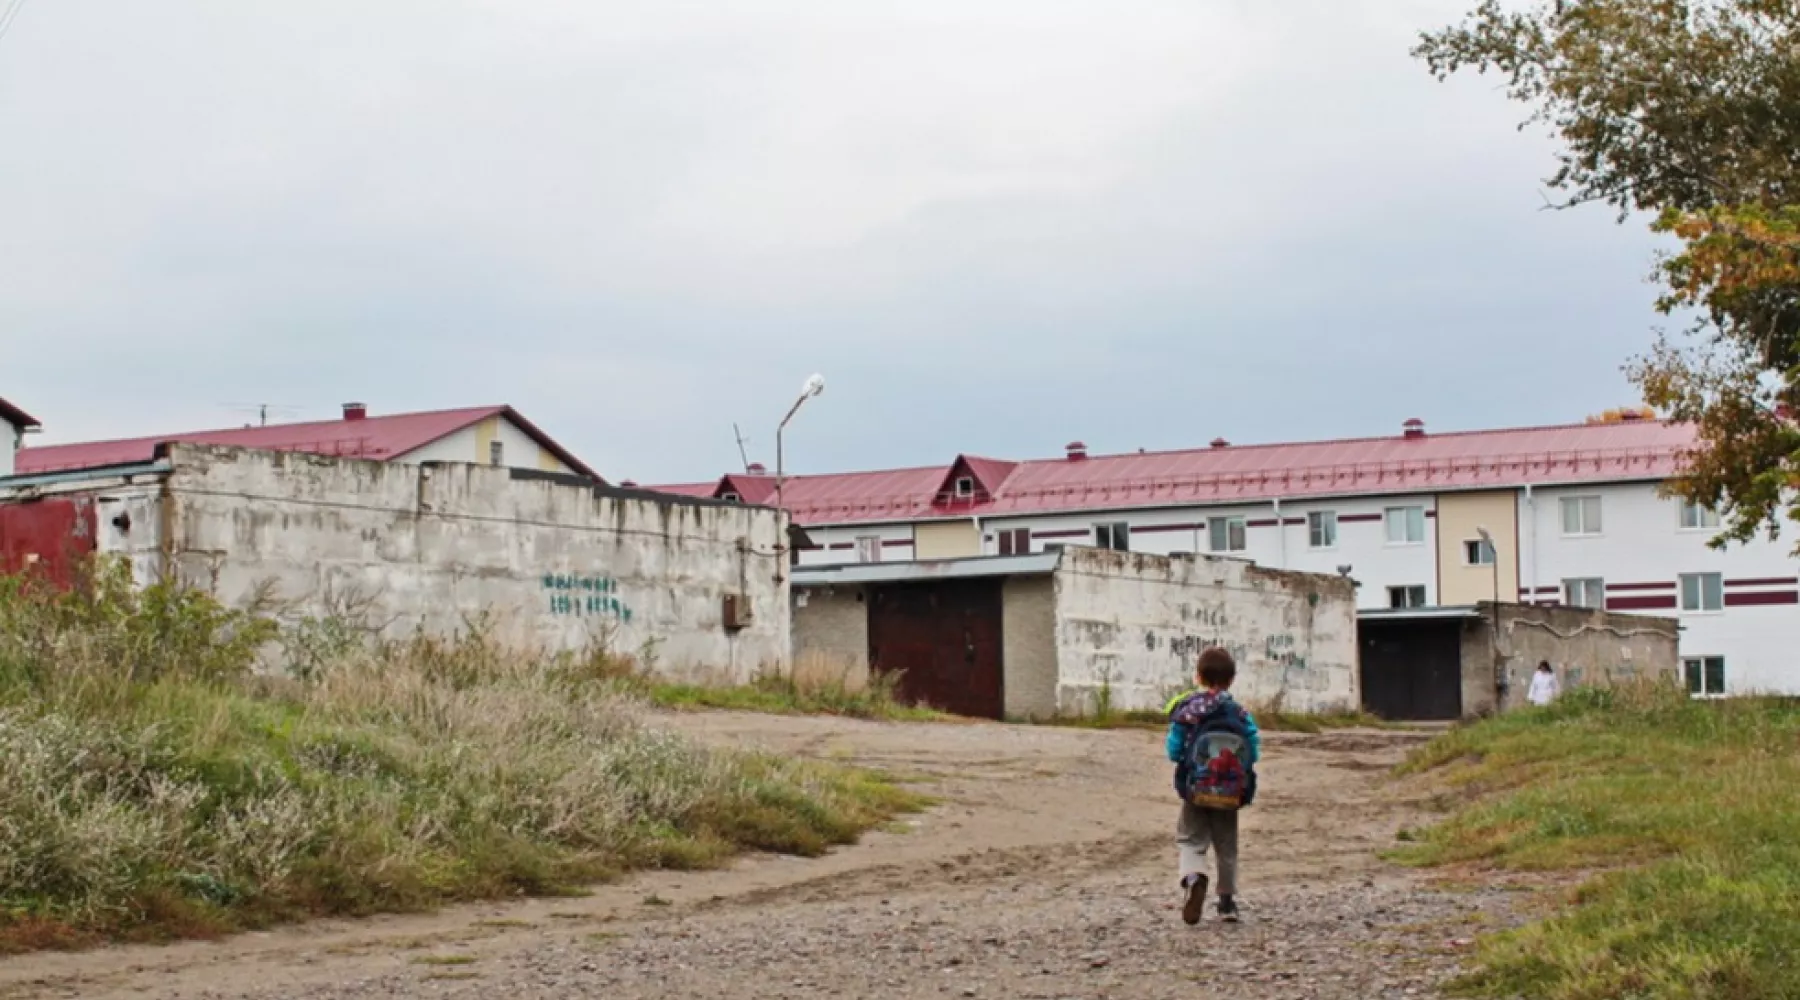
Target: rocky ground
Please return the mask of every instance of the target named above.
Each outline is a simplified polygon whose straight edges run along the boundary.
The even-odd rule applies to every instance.
[[[1179,922],[1172,841],[1175,811],[1158,733],[1084,731],[987,725],[908,725],[718,713],[667,717],[669,724],[719,742],[756,743],[793,753],[877,767],[920,782],[943,803],[931,812],[822,859],[751,858],[726,873],[643,875],[579,899],[523,901],[420,916],[323,923],[212,943],[0,959],[0,996],[246,1000],[429,997],[522,1000],[673,997],[1191,997],[1211,987],[1248,1000],[1428,997],[1456,969],[1471,936],[1513,918],[1512,894],[1498,887],[1448,888],[1376,858],[1402,828],[1427,821],[1419,793],[1382,778],[1419,734],[1357,731],[1313,736],[1270,734],[1258,802],[1244,814],[1243,924]]]

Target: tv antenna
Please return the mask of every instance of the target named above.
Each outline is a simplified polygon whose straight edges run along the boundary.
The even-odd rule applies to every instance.
[[[271,415],[279,417],[286,416],[290,417],[297,415],[300,411],[300,407],[279,404],[263,403],[229,403],[225,405],[235,412],[255,414],[257,418],[258,426],[267,426]]]
[[[734,434],[740,455],[746,474],[750,472],[750,462],[747,455],[746,445],[748,440],[742,434],[737,423],[734,422],[733,426]]]

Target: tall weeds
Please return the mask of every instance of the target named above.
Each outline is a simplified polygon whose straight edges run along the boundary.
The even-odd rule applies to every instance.
[[[639,703],[605,680],[604,657],[512,656],[478,629],[457,639],[315,646],[303,678],[256,676],[257,656],[281,637],[274,621],[171,586],[135,592],[116,570],[101,568],[75,593],[56,594],[0,579],[0,950],[98,939],[212,933],[311,914],[356,914],[518,893],[554,893],[637,866],[710,866],[744,847],[814,855],[915,804],[904,794],[865,776],[789,760],[710,750],[641,725]]]

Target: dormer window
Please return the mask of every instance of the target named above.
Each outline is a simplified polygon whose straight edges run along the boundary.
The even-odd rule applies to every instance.
[[[954,495],[958,498],[968,498],[974,496],[975,486],[974,478],[965,476],[956,478],[954,482]]]
[[[733,503],[740,502],[741,498],[739,494],[730,490],[721,494],[720,499],[724,501]]]

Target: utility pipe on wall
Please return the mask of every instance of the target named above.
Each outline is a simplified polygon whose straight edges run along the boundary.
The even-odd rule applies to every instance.
[[[1524,487],[1527,514],[1530,520],[1529,543],[1529,574],[1522,569],[1520,573],[1520,600],[1527,593],[1531,594],[1530,603],[1537,603],[1536,579],[1538,572],[1538,560],[1537,543],[1538,529],[1533,486],[1527,482]]]
[[[1278,568],[1288,569],[1287,550],[1287,535],[1285,521],[1283,516],[1280,498],[1274,498],[1273,503],[1275,524],[1278,532],[1279,556]]]

